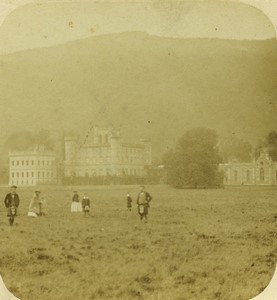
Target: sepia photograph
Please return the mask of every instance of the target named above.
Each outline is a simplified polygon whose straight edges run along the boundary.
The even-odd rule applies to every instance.
[[[35,0],[0,0],[0,194],[0,300],[277,300],[277,38],[277,0],[157,0],[153,1]]]

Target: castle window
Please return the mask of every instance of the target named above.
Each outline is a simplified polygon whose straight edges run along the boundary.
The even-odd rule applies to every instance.
[[[260,168],[260,181],[264,181],[265,179],[265,175],[264,168]]]
[[[24,164],[24,160],[22,160],[21,163],[22,167]]]
[[[12,166],[14,166],[14,161],[10,162],[12,163]]]
[[[19,165],[19,161],[17,161],[17,167]]]
[[[29,160],[26,160],[26,164],[28,167],[29,163]]]
[[[34,160],[31,160],[31,165],[34,165]]]
[[[21,176],[24,177],[24,172],[23,173],[22,171]]]
[[[17,177],[19,177],[19,172],[15,173],[17,174]]]
[[[14,176],[14,172],[11,173],[13,179]]]
[[[34,172],[31,172],[31,176],[34,177]]]

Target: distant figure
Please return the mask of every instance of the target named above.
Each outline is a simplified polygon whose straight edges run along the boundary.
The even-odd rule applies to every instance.
[[[84,216],[90,215],[90,200],[86,193],[85,193],[83,198],[82,201],[82,206],[84,214]]]
[[[34,194],[30,202],[28,210],[28,216],[41,216],[41,210],[42,206],[40,194],[41,193],[40,190],[36,189]]]
[[[40,211],[39,215],[42,216],[46,216],[46,201],[43,196],[42,198],[41,196],[39,203],[39,211]]]
[[[127,210],[131,211],[132,207],[132,199],[129,192],[127,194]]]
[[[139,193],[137,198],[138,212],[140,216],[140,220],[144,220],[142,219],[145,218],[145,222],[147,222],[148,210],[150,206],[149,204],[152,199],[151,195],[147,192],[146,193],[145,188],[144,186],[140,186],[141,189]]]
[[[7,194],[4,200],[4,203],[7,211],[7,215],[9,218],[9,222],[11,226],[13,225],[14,221],[14,217],[17,216],[19,204],[20,204],[20,200],[18,195],[16,192],[17,187],[16,186],[12,186],[11,188],[11,192]]]
[[[79,195],[77,191],[76,190],[72,193],[74,193],[72,199],[71,208],[71,212],[82,212],[82,204],[80,202]]]

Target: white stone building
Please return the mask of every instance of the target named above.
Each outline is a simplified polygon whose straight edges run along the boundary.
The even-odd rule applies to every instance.
[[[51,151],[46,151],[43,145],[36,145],[33,150],[17,151],[9,151],[9,185],[24,186],[31,186],[43,184],[57,184],[56,155]]]
[[[65,176],[68,177],[76,176],[80,177],[103,176],[111,175],[112,176],[144,176],[146,173],[146,168],[152,164],[151,142],[142,140],[138,143],[126,143],[122,141],[120,131],[112,128],[102,128],[94,127],[89,140],[84,145],[80,145],[75,137],[69,137],[65,138]]]
[[[220,168],[224,173],[224,184],[227,185],[277,185],[277,162],[273,162],[269,156],[267,152],[262,152],[259,158],[253,162],[247,163],[235,162],[235,161],[228,163],[224,164],[220,164]]]

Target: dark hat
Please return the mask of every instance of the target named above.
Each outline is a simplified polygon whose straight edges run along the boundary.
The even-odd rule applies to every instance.
[[[14,185],[12,186],[10,187],[12,188],[16,188],[18,187]]]
[[[42,192],[38,189],[37,189],[34,191],[40,193]]]

